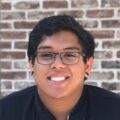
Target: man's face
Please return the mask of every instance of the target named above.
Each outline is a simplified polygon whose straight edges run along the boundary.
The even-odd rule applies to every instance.
[[[80,56],[78,63],[70,65],[63,64],[59,56],[57,54],[55,61],[49,65],[39,64],[36,58],[34,64],[30,61],[30,65],[33,72],[34,72],[33,76],[37,85],[39,93],[42,96],[40,97],[45,96],[55,98],[61,98],[73,95],[74,94],[80,94],[84,85],[84,79],[86,71],[89,72],[91,68],[92,64],[92,60],[86,62],[88,63],[84,63],[83,58],[84,57]],[[40,44],[37,49],[37,52],[52,52],[56,53],[67,52],[82,52],[82,48],[78,42],[78,38],[77,37],[74,33],[67,31],[61,31],[63,32],[59,32],[51,36],[45,37],[43,41]]]

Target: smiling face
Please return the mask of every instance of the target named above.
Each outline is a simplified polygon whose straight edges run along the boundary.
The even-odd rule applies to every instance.
[[[74,94],[80,94],[80,91],[82,91],[84,84],[84,79],[86,71],[89,72],[90,72],[92,64],[92,58],[88,59],[87,63],[84,63],[83,58],[84,57],[80,56],[78,63],[71,65],[67,65],[62,63],[61,58],[57,56],[54,62],[48,65],[40,64],[38,62],[36,58],[34,64],[30,61],[30,65],[33,72],[34,72],[33,76],[38,87],[38,90],[42,98],[42,96],[45,96],[55,98],[61,98],[73,95]],[[78,38],[77,37],[74,33],[67,31],[61,31],[63,32],[59,32],[51,36],[45,37],[38,47],[37,52],[51,52],[55,53],[68,52],[82,52],[82,48],[78,42]]]

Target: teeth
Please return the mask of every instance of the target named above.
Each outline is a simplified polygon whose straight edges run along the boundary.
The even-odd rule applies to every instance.
[[[55,77],[50,79],[53,81],[61,81],[65,80],[65,77]]]

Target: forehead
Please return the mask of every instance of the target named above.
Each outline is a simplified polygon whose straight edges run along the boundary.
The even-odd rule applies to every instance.
[[[48,49],[63,50],[68,48],[81,49],[81,46],[77,36],[73,33],[69,31],[60,31],[62,32],[58,32],[54,34],[51,36],[45,36],[42,41],[38,46],[38,48],[39,50],[44,49]]]

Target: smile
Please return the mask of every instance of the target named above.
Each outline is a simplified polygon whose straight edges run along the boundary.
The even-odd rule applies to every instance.
[[[67,80],[69,77],[48,77],[49,80],[58,82],[61,81]]]

